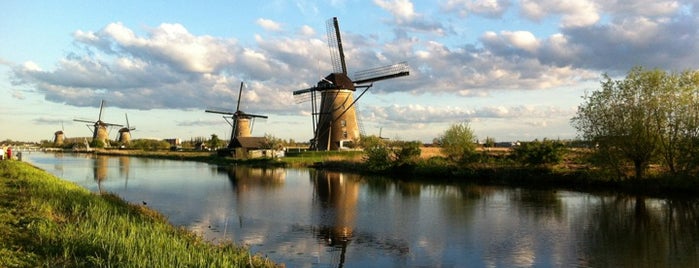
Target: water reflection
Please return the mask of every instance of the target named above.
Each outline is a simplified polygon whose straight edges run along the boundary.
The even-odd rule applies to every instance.
[[[248,191],[252,188],[256,187],[263,188],[275,188],[283,186],[286,173],[284,168],[255,168],[247,166],[236,165],[228,167],[223,166],[218,168],[218,170],[226,173],[231,183],[233,188],[236,193],[242,193]]]
[[[107,179],[108,165],[109,156],[98,155],[93,158],[93,178],[96,183],[97,181],[99,192],[104,194],[104,190],[101,183]]]
[[[459,184],[430,184],[307,169],[253,168],[245,166],[218,167],[202,163],[108,156],[27,154],[27,161],[92,190],[111,191],[133,203],[147,201],[149,206],[165,214],[174,225],[186,227],[211,240],[232,240],[289,267],[363,267],[367,266],[416,267],[699,267],[699,204],[696,200],[658,199],[619,195],[603,195],[563,191],[533,190]]]
[[[699,207],[695,201],[690,202],[681,200],[666,201],[660,200],[651,200],[641,197],[618,197],[601,198],[596,209],[589,211],[588,216],[592,220],[588,222],[584,234],[584,251],[587,256],[583,265],[598,267],[695,267],[699,261],[699,236]]]
[[[314,220],[318,225],[314,232],[315,236],[322,241],[328,246],[335,248],[340,257],[336,259],[340,267],[344,264],[347,247],[352,239],[354,226],[357,213],[357,202],[359,194],[360,185],[359,180],[360,176],[352,174],[345,174],[338,172],[320,171],[312,170],[310,175],[314,191],[313,201],[314,209]]]

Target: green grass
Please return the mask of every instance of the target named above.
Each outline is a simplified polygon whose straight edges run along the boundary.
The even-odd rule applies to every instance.
[[[190,232],[173,226],[160,214],[145,207],[129,204],[114,195],[96,195],[77,185],[59,179],[26,163],[14,161],[0,161],[0,247],[0,266],[9,267],[274,267],[272,263],[258,256],[251,256],[247,249],[228,243],[213,244]]]

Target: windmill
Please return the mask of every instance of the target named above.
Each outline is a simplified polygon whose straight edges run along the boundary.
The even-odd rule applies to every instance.
[[[333,68],[333,72],[318,82],[316,86],[294,91],[292,95],[297,96],[310,93],[314,136],[311,142],[311,147],[315,149],[328,150],[336,150],[342,148],[345,142],[358,142],[360,137],[355,104],[368,89],[372,87],[374,82],[409,75],[409,66],[404,62],[366,70],[355,73],[354,79],[350,79],[347,74],[347,70],[337,18],[335,17],[327,21],[327,34]],[[353,95],[357,88],[363,88],[362,92],[355,99]],[[316,95],[320,91],[320,108],[317,107]]]
[[[131,139],[131,135],[130,133],[131,131],[136,129],[135,127],[131,127],[129,123],[128,116],[125,112],[126,123],[126,127],[119,129],[118,133],[118,142],[124,145],[128,145],[129,144]]]
[[[116,126],[123,127],[123,125],[108,123],[102,121],[102,114],[105,102],[106,101],[102,100],[100,105],[100,109],[97,121],[93,121],[80,119],[74,119],[74,121],[80,122],[91,123],[94,128],[91,130],[93,133],[92,141],[101,140],[103,144],[107,145],[108,135],[107,131],[107,127]],[[88,127],[89,129],[89,124]]]
[[[224,114],[223,118],[232,126],[232,131],[230,141],[227,148],[232,148],[234,139],[240,137],[251,137],[253,119],[257,118],[261,118],[265,119],[269,117],[266,116],[246,113],[240,110],[240,104],[242,96],[242,90],[245,83],[241,81],[238,97],[237,104],[235,112],[229,111],[209,109],[205,110],[205,112],[221,114]],[[232,118],[232,122],[227,119]]]
[[[65,139],[65,135],[64,130],[63,123],[61,120],[61,130],[56,131],[54,134],[54,146],[58,147],[62,147],[64,143]]]

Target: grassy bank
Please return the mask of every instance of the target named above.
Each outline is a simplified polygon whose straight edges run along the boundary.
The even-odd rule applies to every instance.
[[[114,195],[96,195],[79,186],[59,179],[28,164],[16,161],[0,161],[0,257],[0,263],[4,267],[246,267],[274,267],[272,263],[230,243],[211,244],[190,232],[170,225],[165,218],[158,213],[145,207],[129,204]]]

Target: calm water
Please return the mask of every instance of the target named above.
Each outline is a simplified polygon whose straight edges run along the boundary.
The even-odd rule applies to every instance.
[[[113,192],[132,203],[144,203],[166,215],[173,224],[186,227],[214,241],[226,239],[249,246],[251,250],[290,267],[699,267],[699,202],[610,195],[600,195],[563,191],[543,191],[496,187],[408,183],[335,172],[321,172],[305,169],[264,169],[244,167],[219,167],[203,163],[139,158],[61,154],[24,153],[24,159],[64,179],[75,182],[95,192]]]

